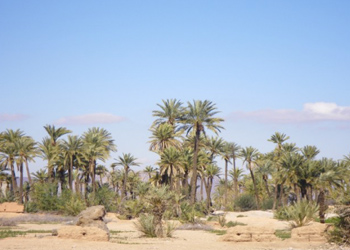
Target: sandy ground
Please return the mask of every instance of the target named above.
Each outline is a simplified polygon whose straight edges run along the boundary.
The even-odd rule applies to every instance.
[[[107,225],[110,230],[118,231],[118,234],[112,234],[111,242],[98,242],[75,240],[57,238],[49,233],[29,234],[25,236],[19,236],[15,238],[7,238],[0,240],[0,249],[19,250],[23,249],[34,250],[60,250],[64,249],[87,250],[113,250],[117,249],[134,250],[158,249],[181,250],[189,249],[196,250],[211,250],[215,249],[226,250],[249,250],[262,249],[266,250],[283,249],[287,250],[322,249],[341,249],[334,246],[317,243],[312,244],[308,243],[295,242],[288,240],[270,243],[241,243],[225,242],[221,241],[221,236],[205,231],[197,231],[179,230],[175,231],[172,238],[155,239],[142,237],[136,229],[134,225],[134,221],[124,221],[120,220],[113,214],[108,214],[107,218],[109,222]],[[259,211],[251,211],[249,212],[242,212],[238,213],[232,212],[226,214],[227,221],[238,221],[253,226],[267,226],[276,229],[288,229],[288,223],[275,220],[271,212]],[[60,228],[61,224],[21,224],[16,227],[11,230],[50,230]],[[0,217],[22,216],[17,214],[1,213]],[[222,229],[217,223],[211,223],[215,228]]]

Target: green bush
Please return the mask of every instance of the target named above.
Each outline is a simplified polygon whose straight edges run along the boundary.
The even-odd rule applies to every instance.
[[[315,219],[317,215],[317,213],[319,209],[318,205],[311,202],[305,201],[307,200],[302,200],[290,206],[282,208],[277,211],[275,215],[275,218],[283,220],[287,220],[290,221],[291,226],[294,227],[298,227],[306,225],[309,222]]]
[[[240,222],[234,221],[230,221],[226,223],[226,227],[230,227],[228,228],[233,227],[240,225],[243,226],[248,225]]]
[[[263,210],[271,210],[273,207],[274,200],[271,198],[267,198],[269,199],[265,199],[262,201],[261,208]]]
[[[139,213],[145,212],[145,208],[144,203],[139,201],[140,200],[128,200],[122,204],[122,211],[124,211],[123,215],[127,218],[130,219],[138,217],[141,214]]]
[[[88,204],[89,206],[102,205],[104,206],[107,212],[113,212],[117,210],[117,196],[115,192],[111,189],[109,188],[108,184],[105,184],[100,187],[94,192],[89,193],[88,198]]]
[[[257,209],[256,201],[254,196],[250,194],[242,194],[241,196],[237,197],[234,201],[234,209],[237,211],[246,211],[253,210]]]
[[[134,223],[137,229],[141,232],[147,237],[157,237],[156,231],[156,227],[154,223],[154,217],[153,215],[149,215],[141,214],[139,218],[136,223]]]
[[[86,208],[85,202],[84,201],[79,194],[75,194],[70,190],[64,190],[60,197],[59,198],[59,203],[58,205],[59,211],[66,215],[76,216],[77,215]]]
[[[39,211],[56,211],[58,210],[59,200],[58,196],[56,195],[57,191],[57,184],[53,183],[37,183],[33,185],[33,189],[32,194],[31,196],[32,200],[31,208],[34,208],[34,210]]]

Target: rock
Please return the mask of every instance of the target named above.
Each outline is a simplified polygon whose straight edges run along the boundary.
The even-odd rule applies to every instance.
[[[90,227],[70,226],[66,226],[62,227],[57,230],[58,236],[60,238],[79,239],[79,240],[100,241],[109,241],[109,233],[104,230],[97,227]]]
[[[103,219],[106,213],[104,206],[94,206],[88,208],[80,213],[77,217],[77,219],[73,226],[65,226],[57,230],[57,234],[59,238],[81,239],[95,241],[108,241],[110,236],[109,234],[109,230],[105,223]]]
[[[104,206],[94,206],[88,208],[80,213],[77,217],[77,221],[75,225],[85,227],[97,227],[103,230],[108,231],[109,231],[103,219],[103,218],[106,214],[106,212]]]
[[[261,227],[241,226],[235,226],[237,227],[230,228],[228,229],[226,234],[222,238],[223,241],[244,242],[265,242],[280,241],[280,239],[275,236],[275,231],[272,229],[265,227]]]
[[[23,213],[24,211],[24,205],[20,204],[18,204],[15,202],[5,202],[1,204],[0,205],[0,212],[6,212],[19,213]]]
[[[292,229],[291,235],[291,239],[294,240],[306,242],[325,242],[327,241],[325,235],[326,232],[330,226],[326,224],[317,223],[313,223],[313,224],[305,226]]]

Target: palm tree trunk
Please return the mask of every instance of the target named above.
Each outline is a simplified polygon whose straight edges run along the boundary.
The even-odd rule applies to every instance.
[[[278,190],[279,186],[276,181],[275,185],[275,189],[274,196],[273,208],[272,209],[274,210],[278,208],[278,201],[277,203],[278,199]]]
[[[263,179],[265,184],[265,188],[269,198],[271,197],[271,194],[268,186],[268,182],[267,178],[264,177]]]
[[[200,191],[201,201],[205,200],[204,199],[204,193],[203,195],[204,183],[202,175],[200,178],[201,180],[201,189]]]
[[[227,191],[228,187],[227,183],[228,181],[228,161],[229,160],[225,159],[225,186],[224,201],[224,206],[226,210],[227,202],[227,195],[228,189]]]
[[[69,179],[69,187],[72,192],[73,190],[73,180],[72,176],[73,168],[73,157],[71,157],[70,160],[70,164],[68,173]]]
[[[126,188],[128,173],[128,171],[125,167],[124,173],[125,171],[124,175],[123,186],[122,185],[121,196],[121,204],[126,196]]]
[[[260,204],[258,192],[256,184],[256,181],[251,167],[249,163],[249,169],[253,183],[254,188],[255,192],[256,199],[257,205],[257,209],[260,209]]]
[[[325,212],[327,209],[327,207],[325,203],[325,193],[323,187],[320,191],[318,198],[319,210],[320,223],[325,223]]]
[[[19,196],[19,203],[22,204],[23,204],[23,163],[21,163],[19,167],[20,171],[20,181]]]
[[[14,162],[11,160],[10,164],[11,170],[11,174],[12,186],[12,190],[15,195],[17,191],[17,187],[16,176],[14,166]]]
[[[238,180],[236,172],[236,165],[235,158],[233,158],[233,162],[234,178],[234,194],[236,198],[238,195]]]
[[[29,169],[29,167],[27,159],[25,159],[26,170],[28,178],[28,179],[30,186],[32,185],[32,181],[31,176]]]
[[[191,189],[190,204],[193,205],[196,201],[196,196],[197,178],[197,164],[199,147],[200,135],[200,131],[198,127],[196,130],[195,142],[194,149],[193,164],[191,182]]]

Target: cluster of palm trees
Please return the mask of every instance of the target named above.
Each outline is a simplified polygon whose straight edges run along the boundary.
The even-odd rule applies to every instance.
[[[115,159],[109,171],[102,163],[111,157],[111,153],[116,151],[116,146],[110,133],[104,129],[92,127],[81,136],[71,135],[71,131],[64,127],[44,126],[48,134],[39,144],[22,131],[8,129],[0,134],[0,185],[5,181],[10,192],[17,197],[18,202],[23,203],[23,168],[26,167],[29,188],[35,183],[53,183],[62,189],[69,189],[74,192],[87,195],[105,184],[116,193],[121,202],[130,199],[135,199],[143,193],[142,176],[153,186],[166,186],[192,205],[199,199],[204,201],[204,191],[206,198],[205,205],[208,210],[213,204],[212,199],[213,189],[218,182],[216,191],[219,195],[215,205],[227,209],[233,201],[244,192],[253,195],[258,210],[261,206],[263,201],[268,199],[273,200],[273,209],[303,199],[319,201],[321,222],[324,218],[325,197],[348,187],[350,155],[339,161],[324,158],[316,161],[319,150],[314,146],[297,147],[295,143],[286,143],[289,137],[282,133],[277,132],[268,140],[277,145],[273,151],[264,154],[252,147],[242,147],[233,142],[228,142],[219,136],[223,120],[217,117],[218,111],[213,102],[197,100],[185,104],[175,99],[164,100],[153,113],[155,120],[150,129],[149,149],[160,156],[156,166],[148,166],[142,171],[134,172],[132,167],[140,165],[132,154],[123,154]],[[31,174],[29,164],[37,157],[41,157],[47,164],[46,168]],[[224,172],[222,176],[217,159],[222,159]],[[243,165],[247,168],[248,174],[244,174]],[[17,178],[15,172],[19,173],[19,188]],[[213,135],[207,135],[210,130]],[[244,164],[238,167],[238,162]],[[200,195],[196,194],[200,189]]]

